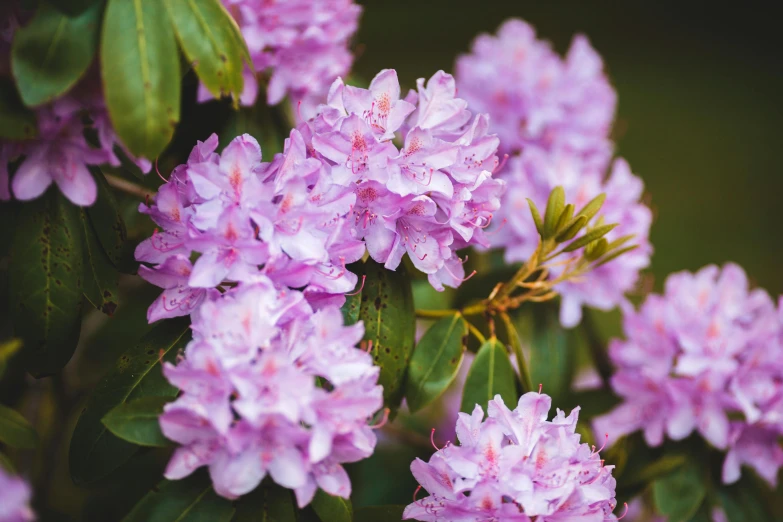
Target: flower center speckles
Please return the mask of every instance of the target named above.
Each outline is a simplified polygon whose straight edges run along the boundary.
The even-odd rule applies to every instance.
[[[378,194],[376,189],[372,187],[364,187],[357,190],[357,196],[362,202],[367,203],[374,202],[378,198]]]
[[[291,209],[293,205],[293,198],[290,194],[286,194],[280,204],[280,213],[283,214],[287,213]]]
[[[417,204],[411,207],[407,212],[408,215],[422,216],[426,215],[426,209],[424,205],[420,203],[417,203]]]
[[[234,165],[231,170],[229,177],[229,182],[236,194],[240,193],[242,186],[242,178],[239,166],[238,165]]]
[[[404,153],[405,157],[409,157],[419,151],[422,147],[421,140],[417,137],[413,137],[407,147]]]

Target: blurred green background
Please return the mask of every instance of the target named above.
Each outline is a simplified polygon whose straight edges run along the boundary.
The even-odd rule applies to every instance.
[[[360,49],[355,71],[368,80],[381,68],[396,68],[406,91],[418,77],[429,77],[440,68],[451,72],[457,54],[468,52],[473,38],[481,32],[494,32],[507,17],[520,17],[536,27],[539,37],[549,40],[563,54],[575,33],[584,32],[604,59],[610,77],[619,94],[619,111],[614,131],[620,154],[628,159],[635,173],[643,177],[656,217],[650,236],[655,249],[651,267],[656,289],[660,289],[667,274],[682,269],[694,270],[708,263],[737,262],[745,268],[751,280],[774,295],[783,293],[783,272],[778,267],[783,245],[778,239],[780,220],[775,216],[783,186],[780,146],[783,142],[783,53],[778,38],[779,24],[769,4],[726,4],[696,2],[538,1],[401,0],[360,2],[366,6],[357,38]]]

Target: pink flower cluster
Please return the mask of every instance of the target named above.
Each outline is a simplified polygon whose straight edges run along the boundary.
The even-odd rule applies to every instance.
[[[625,295],[637,282],[639,270],[648,266],[652,249],[648,240],[652,214],[640,201],[644,186],[623,159],[611,161],[613,146],[609,136],[616,105],[616,94],[604,73],[602,61],[584,36],[576,36],[564,61],[555,53],[547,42],[537,40],[533,28],[520,20],[509,20],[499,30],[497,36],[481,35],[474,42],[472,53],[458,58],[456,70],[460,92],[475,110],[488,113],[492,119],[492,127],[501,139],[500,149],[513,155],[499,176],[508,184],[501,211],[495,217],[496,224],[504,223],[492,240],[492,246],[505,248],[506,262],[526,261],[532,254],[540,240],[525,199],[530,198],[542,211],[552,188],[564,185],[567,201],[578,207],[604,191],[607,196],[603,210],[588,227],[599,222],[620,224],[606,237],[610,241],[629,235],[634,236],[626,245],[637,244],[639,248],[610,262],[584,278],[556,285],[555,290],[562,296],[561,322],[570,328],[580,322],[582,305],[607,310],[627,303]],[[551,271],[552,277],[558,277],[564,269],[562,265]]]
[[[267,102],[271,105],[278,104],[287,94],[294,105],[302,101],[301,112],[308,114],[313,111],[322,100],[333,80],[348,73],[354,60],[349,48],[350,39],[356,31],[362,8],[351,0],[290,0],[271,2],[263,0],[222,0],[235,18],[248,46],[254,68],[260,72],[270,70],[271,74],[267,88]],[[248,69],[245,73],[245,88],[241,100],[244,105],[252,104],[256,97],[258,88],[257,81]],[[206,89],[202,88],[201,99],[210,98]]]
[[[472,53],[458,58],[456,65],[456,75],[461,95],[468,101],[474,110],[491,114],[493,129],[500,137],[502,151],[513,154],[532,146],[545,149],[563,149],[581,156],[597,156],[604,159],[610,156],[613,148],[609,137],[617,101],[616,93],[603,72],[603,62],[584,35],[576,35],[564,60],[553,50],[548,42],[537,40],[534,28],[521,20],[511,19],[500,27],[496,36],[481,34],[473,43]]]
[[[193,337],[178,365],[164,364],[164,375],[182,394],[165,408],[159,423],[165,436],[181,444],[172,457],[164,474],[169,479],[181,479],[202,466],[208,466],[216,493],[232,499],[254,490],[268,473],[276,483],[294,490],[300,507],[308,505],[318,487],[332,495],[349,498],[352,484],[341,464],[367,458],[373,451],[377,440],[368,422],[382,406],[382,387],[377,385],[378,371],[369,354],[355,347],[363,336],[363,325],[343,326],[340,309],[328,306],[314,313],[300,292],[276,289],[271,281],[261,276],[256,283],[246,284],[205,302],[193,319]]]
[[[136,253],[137,260],[158,265],[153,268],[142,266],[139,271],[140,276],[165,290],[148,311],[149,321],[190,313],[222,283],[251,283],[264,274],[282,286],[305,288],[311,299],[349,292],[356,285],[357,277],[345,269],[345,264],[359,260],[364,252],[364,243],[352,238],[344,217],[350,210],[355,198],[352,194],[333,186],[318,161],[306,159],[304,142],[295,130],[286,144],[286,153],[271,164],[261,162],[261,150],[255,139],[246,134],[234,139],[219,156],[215,151],[218,142],[216,134],[194,148],[186,164],[178,166],[172,173],[168,183],[162,185],[152,205],[141,204],[140,211],[148,214],[164,229],[138,245]],[[196,263],[191,263],[191,252],[199,253]]]
[[[433,455],[427,463],[418,459],[411,464],[412,473],[429,495],[407,506],[403,518],[435,522],[514,521],[521,522],[567,520],[618,520],[612,513],[615,507],[615,481],[612,475],[613,466],[605,466],[598,453],[587,445],[579,443],[580,437],[575,431],[578,415],[578,407],[567,417],[559,409],[554,420],[547,421],[552,398],[544,394],[530,392],[521,397],[515,410],[509,410],[498,394],[487,406],[488,419],[478,404],[471,415],[460,412],[456,430],[461,446],[448,444]]]
[[[610,356],[618,369],[612,380],[613,390],[625,400],[612,412],[595,420],[595,431],[609,434],[611,443],[627,433],[643,430],[646,442],[652,446],[660,446],[665,436],[678,441],[696,431],[714,447],[727,451],[723,469],[723,481],[728,484],[739,479],[741,465],[748,464],[771,484],[775,484],[778,471],[783,464],[783,451],[779,444],[783,429],[783,336],[781,314],[767,293],[759,289],[749,291],[747,278],[740,267],[729,263],[722,269],[710,265],[695,273],[683,272],[670,275],[666,282],[664,295],[650,295],[637,313],[627,313],[624,320],[626,340],[613,340],[610,346]]]
[[[31,492],[28,484],[20,478],[8,475],[1,465],[0,468],[0,522],[30,522],[36,519],[35,515],[30,507]]]
[[[338,79],[330,89],[329,104],[321,107],[319,115],[292,131],[283,151],[269,163],[262,163],[260,146],[249,134],[236,139],[218,156],[216,135],[195,147],[186,164],[177,167],[152,204],[139,207],[164,229],[138,245],[136,259],[157,266],[140,268],[140,275],[165,290],[148,312],[149,321],[190,313],[215,287],[224,283],[253,282],[261,272],[282,287],[303,288],[309,300],[342,303],[342,294],[355,288],[357,278],[345,266],[362,258],[366,249],[372,258],[394,271],[406,253],[437,289],[461,284],[465,273],[456,251],[474,244],[489,245],[483,231],[498,208],[504,182],[494,179],[490,170],[497,166],[497,137],[488,134],[486,116],[472,117],[464,101],[456,98],[453,78],[441,72],[402,101],[395,71],[385,69],[373,81],[369,90],[350,87]],[[402,128],[404,146],[399,150],[392,140]],[[191,252],[201,254],[191,265]]]
[[[115,152],[115,147],[119,147],[130,157],[129,153],[119,141],[110,122],[101,90],[97,70],[91,70],[69,93],[53,102],[35,109],[37,124],[37,134],[34,139],[17,141],[0,139],[0,200],[9,200],[13,196],[21,200],[30,200],[39,197],[54,182],[69,200],[80,206],[93,205],[97,195],[97,184],[86,166],[105,164],[119,167],[120,161]],[[10,54],[12,38],[19,26],[16,2],[9,2],[0,13],[0,72],[10,65]],[[9,176],[8,163],[20,157],[24,157],[16,171],[9,191]],[[84,135],[85,129],[92,127],[96,131],[98,140],[97,146],[90,145]],[[131,158],[143,172],[148,172],[152,165],[145,158]],[[85,117],[92,121],[91,125],[84,125]]]
[[[37,135],[34,139],[21,141],[0,141],[0,199],[9,199],[11,195],[8,189],[8,162],[18,157],[23,156],[11,183],[14,197],[21,200],[30,200],[39,197],[54,182],[65,196],[76,205],[87,206],[94,204],[97,194],[97,183],[88,169],[88,165],[108,164],[119,167],[120,160],[115,153],[115,146],[122,148],[130,156],[118,139],[110,122],[97,79],[91,74],[65,96],[36,110]],[[85,129],[92,127],[96,131],[98,139],[97,147],[92,146],[85,137]],[[147,172],[151,167],[150,161],[143,159],[133,159],[142,171]],[[91,120],[91,125],[84,125],[85,116]]]

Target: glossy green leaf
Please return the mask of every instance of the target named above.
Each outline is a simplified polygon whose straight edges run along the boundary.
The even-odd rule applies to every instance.
[[[142,499],[123,520],[123,522],[227,522],[232,519],[235,509],[230,501],[219,496],[214,491],[209,478],[206,472],[198,472],[182,480],[170,481],[164,480],[147,494]]]
[[[669,522],[684,522],[690,520],[698,511],[706,495],[706,482],[707,478],[702,466],[693,461],[689,461],[677,468],[671,473],[654,481],[652,485],[653,497],[656,508],[659,513],[668,517]]]
[[[460,313],[440,319],[431,326],[418,342],[411,358],[408,382],[406,388],[406,398],[408,406],[411,412],[416,412],[440,396],[446,389],[456,376],[463,359],[468,330],[466,321]]]
[[[244,40],[236,38],[237,27],[235,21],[218,0],[165,0],[166,7],[181,47],[188,60],[193,64],[193,68],[205,87],[217,98],[230,95],[238,101],[243,89],[243,74],[244,63],[243,58],[247,53]]]
[[[551,396],[553,405],[562,404],[570,392],[570,388],[574,372],[574,351],[570,349],[571,338],[569,334],[561,325],[557,316],[557,309],[553,307],[539,304],[535,309],[531,342],[529,368],[533,387],[541,384],[545,393]]]
[[[48,102],[68,91],[83,75],[93,60],[98,45],[98,33],[101,9],[98,3],[74,17],[70,17],[44,2],[39,7],[33,19],[15,32],[11,54],[12,73],[19,87],[20,95],[27,106],[37,106]]]
[[[128,241],[128,236],[124,220],[113,191],[109,185],[100,169],[94,167],[90,167],[91,172],[96,180],[98,191],[96,202],[85,210],[99,243],[114,266],[123,273],[135,273],[138,266],[133,256],[133,246]]]
[[[84,295],[95,308],[110,316],[114,314],[118,304],[118,273],[99,243],[94,230],[84,210],[81,211],[85,259],[84,264],[85,271],[84,278]]]
[[[322,522],[352,522],[353,516],[353,511],[350,499],[344,499],[340,497],[330,495],[319,489],[314,496],[311,506]]]
[[[71,476],[77,484],[92,482],[106,476],[133,455],[138,447],[120,439],[110,433],[101,421],[106,414],[121,404],[143,397],[174,397],[178,391],[164,378],[161,369],[161,359],[173,362],[179,349],[184,347],[189,339],[189,318],[177,318],[160,322],[134,346],[121,356],[114,367],[103,380],[99,382],[82,410],[71,440],[69,458]]]
[[[180,65],[176,39],[163,0],[109,0],[105,11],[101,40],[101,66],[105,97],[112,124],[119,137],[134,155],[151,159],[158,157],[170,141],[179,120],[180,106]]]
[[[15,448],[35,448],[38,444],[38,435],[36,431],[24,417],[16,411],[1,404],[0,405],[0,442]]]
[[[163,447],[170,445],[170,441],[162,434],[158,420],[163,411],[163,406],[171,401],[169,397],[154,397],[141,398],[118,405],[103,417],[102,422],[114,435],[124,440],[140,446]]]
[[[744,522],[748,521],[759,522],[771,522],[776,519],[764,508],[765,504],[758,486],[758,484],[754,484],[748,477],[744,477],[738,482],[730,485],[717,488],[717,497],[724,512],[729,522]]]
[[[481,346],[471,366],[464,386],[461,407],[462,412],[471,413],[477,404],[486,412],[488,401],[494,398],[496,394],[500,395],[506,404],[515,404],[518,398],[517,391],[516,375],[505,347],[495,338],[491,338]]]
[[[355,513],[353,522],[398,522],[402,520],[402,517],[405,506],[403,505],[386,505],[382,506],[372,506],[360,508]]]
[[[247,495],[242,496],[236,507],[236,512],[232,522],[297,522],[297,510],[294,496],[291,490],[283,488],[272,482],[264,481],[260,486]]]
[[[9,360],[22,348],[23,344],[21,339],[16,338],[0,343],[0,379],[3,376]]]
[[[24,341],[23,356],[27,370],[37,378],[58,372],[70,359],[76,347],[80,334],[83,279],[81,228],[79,209],[68,201],[56,188],[50,188],[45,195],[33,201],[20,205],[12,242],[9,272],[10,307],[15,333]]]
[[[37,125],[35,113],[31,110],[24,106],[11,78],[0,77],[0,139],[9,139],[18,140],[31,139],[37,135]]]
[[[364,269],[367,277],[362,291],[359,319],[363,321],[365,332],[364,338],[367,343],[372,342],[372,353],[375,364],[381,367],[379,382],[383,387],[385,405],[394,412],[398,408],[404,393],[403,385],[406,377],[406,372],[415,341],[415,312],[410,281],[402,264],[394,271],[390,271],[371,259],[365,263]]]

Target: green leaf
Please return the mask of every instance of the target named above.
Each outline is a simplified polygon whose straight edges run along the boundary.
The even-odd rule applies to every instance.
[[[95,308],[110,316],[114,314],[118,304],[118,273],[99,243],[94,230],[87,217],[86,212],[82,209],[81,213],[85,256],[84,263],[85,270],[84,279],[84,295]]]
[[[758,486],[753,484],[747,477],[743,477],[740,481],[734,484],[717,488],[717,496],[729,522],[744,522],[748,521],[759,522],[771,521],[775,520],[767,511],[764,506],[764,500],[761,496]]]
[[[528,203],[534,223],[539,234],[539,235],[543,236],[544,232],[543,233],[544,227],[542,219],[540,213],[535,204],[530,198],[526,198]]]
[[[155,447],[163,447],[171,445],[170,441],[162,434],[158,420],[163,411],[163,406],[171,400],[167,397],[144,397],[126,403],[122,403],[113,409],[103,417],[102,422],[115,436],[137,445]]]
[[[35,448],[38,444],[38,435],[36,431],[24,417],[16,411],[1,404],[0,405],[0,442],[12,447],[28,449]]]
[[[23,344],[21,339],[16,338],[0,343],[0,379],[3,376],[9,360],[22,348]]]
[[[35,113],[23,105],[20,97],[11,79],[2,77],[0,80],[0,138],[4,139],[21,140],[34,138],[37,134],[37,126]]]
[[[83,280],[81,226],[78,208],[65,199],[56,188],[51,188],[45,195],[33,201],[20,205],[12,241],[9,275],[10,287],[10,309],[15,332],[24,342],[23,356],[27,370],[37,378],[58,372],[70,359],[76,347],[80,334]]]
[[[514,370],[505,347],[495,338],[491,338],[481,346],[470,368],[463,391],[461,411],[471,413],[477,404],[486,412],[487,402],[499,394],[506,404],[515,404],[518,398],[516,388],[516,378]]]
[[[4,453],[0,453],[0,470],[4,470],[11,474],[15,474],[16,471],[12,463]]]
[[[565,252],[571,252],[583,247],[605,235],[618,225],[616,224],[609,224],[596,227],[590,230],[585,234],[571,243],[562,250]]]
[[[98,190],[96,202],[91,206],[86,208],[86,212],[99,243],[114,266],[123,273],[135,274],[138,266],[134,258],[133,247],[129,242],[126,226],[116,199],[113,192],[101,170],[95,167],[90,167],[91,172],[95,178]]]
[[[558,243],[561,243],[569,240],[576,236],[577,233],[585,226],[587,222],[587,218],[584,216],[578,216],[573,222],[564,228],[555,238]]]
[[[297,522],[297,509],[292,491],[281,487],[274,483],[265,481],[262,485],[247,495],[242,496],[236,507],[236,513],[231,522]]]
[[[626,247],[615,250],[611,252],[598,262],[596,266],[597,267],[601,266],[613,260],[626,253],[636,249],[639,245],[632,245]]]
[[[466,338],[468,330],[466,320],[458,313],[452,316],[442,318],[429,328],[417,344],[412,356],[409,369],[409,379],[407,385],[406,397],[408,406],[411,412],[416,412],[434,400],[443,393],[456,376],[462,361],[465,349]]]
[[[115,367],[94,389],[79,417],[71,440],[69,458],[71,476],[78,485],[103,478],[126,461],[137,451],[138,447],[120,439],[110,433],[101,421],[106,414],[121,404],[144,397],[174,397],[178,391],[163,377],[160,364],[161,360],[173,361],[179,349],[185,346],[189,339],[189,318],[175,318],[159,323],[133,347],[124,353],[117,362]]]
[[[204,85],[215,97],[232,96],[237,102],[243,90],[243,58],[247,52],[244,40],[236,38],[236,23],[218,0],[165,0],[166,7],[181,47],[188,60],[192,63],[196,73]]]
[[[575,355],[569,347],[570,340],[568,334],[559,322],[556,308],[548,306],[538,306],[535,310],[530,351],[530,372],[533,385],[539,384],[543,385],[543,391],[552,397],[552,403],[556,405],[562,404],[570,392],[570,388],[574,370],[574,359]]]
[[[353,522],[398,522],[402,520],[402,517],[405,506],[403,505],[385,505],[383,506],[371,506],[358,509],[355,513],[354,520]]]
[[[575,214],[578,216],[585,216],[588,222],[599,212],[606,198],[606,193],[601,193],[590,201],[581,209]]]
[[[234,507],[230,501],[219,496],[213,491],[210,479],[205,472],[198,472],[183,480],[169,481],[164,480],[148,493],[142,499],[123,520],[123,522],[227,522],[231,520],[234,514]]]
[[[544,217],[543,234],[544,239],[548,238],[554,235],[557,222],[563,211],[565,204],[565,195],[563,187],[557,186],[552,191],[549,196]]]
[[[360,313],[362,292],[364,284],[363,278],[363,263],[354,263],[349,266],[348,270],[357,275],[359,279],[356,289],[346,295],[346,300],[341,308],[341,312],[343,316],[344,326],[352,325],[358,322]]]
[[[133,155],[152,159],[160,155],[172,138],[180,113],[180,64],[176,41],[164,3],[160,0],[108,0],[101,37],[101,69],[107,106],[114,130]]]
[[[344,499],[340,497],[332,496],[319,489],[314,496],[311,506],[322,522],[352,522],[353,516],[353,512],[351,503],[349,499]]]
[[[71,89],[83,75],[91,63],[96,52],[98,40],[98,28],[101,9],[97,4],[73,17],[69,17],[46,3],[41,3],[33,19],[15,32],[11,54],[11,68],[23,101],[27,106],[36,106],[49,102]]]
[[[685,464],[687,460],[687,456],[680,454],[673,454],[671,455],[665,455],[648,464],[640,469],[635,468],[623,474],[622,481],[624,488],[629,488],[633,486],[645,484],[662,477],[669,475]]]
[[[404,393],[403,384],[406,377],[406,372],[415,341],[415,312],[410,281],[402,264],[396,271],[390,271],[374,261],[368,260],[365,264],[364,269],[367,276],[361,298],[359,317],[363,322],[365,330],[364,340],[372,343],[372,353],[375,364],[381,367],[379,382],[384,388],[384,403],[394,413],[399,406]]]
[[[671,473],[654,481],[652,487],[654,503],[659,513],[668,517],[669,522],[684,522],[690,520],[698,511],[706,495],[706,477],[702,471],[702,466],[689,460],[686,464],[676,469]]]

